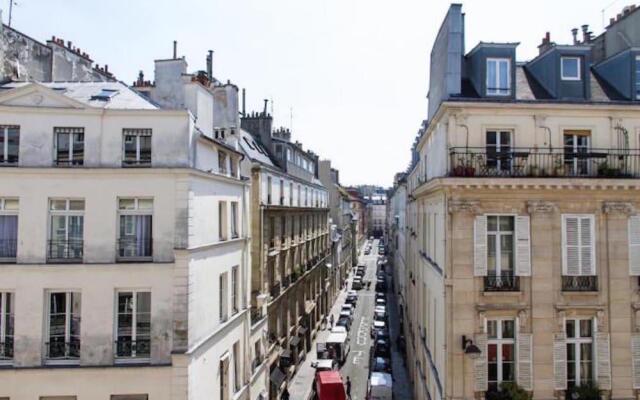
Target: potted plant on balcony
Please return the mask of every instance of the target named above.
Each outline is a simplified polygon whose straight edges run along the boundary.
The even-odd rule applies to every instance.
[[[587,383],[576,387],[571,388],[567,390],[565,398],[569,400],[601,400],[601,391],[596,383]]]

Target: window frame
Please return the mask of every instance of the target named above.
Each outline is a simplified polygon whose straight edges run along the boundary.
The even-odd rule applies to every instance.
[[[231,214],[230,221],[231,235],[231,239],[236,239],[240,237],[240,232],[239,225],[240,227],[239,218],[239,201],[230,201],[230,210]]]
[[[228,302],[229,292],[228,294],[229,285],[228,280],[229,280],[227,270],[219,275],[219,319],[220,323],[226,323],[229,319],[229,306]]]
[[[0,150],[2,157],[2,161],[0,161],[0,166],[9,166],[18,165],[20,156],[20,125],[0,125],[0,135],[2,135],[3,140],[3,144]],[[9,129],[17,129],[17,142],[18,150],[16,156],[16,161],[12,162],[8,161],[9,157]]]
[[[516,318],[502,317],[496,318],[489,318],[485,320],[485,329],[487,333],[487,353],[486,357],[487,367],[487,372],[490,362],[488,352],[488,347],[491,345],[496,345],[496,369],[497,367],[496,383],[497,389],[500,390],[500,385],[504,382],[515,382],[517,379],[517,357],[516,353],[517,335],[517,322]],[[502,345],[511,345],[513,359],[512,363],[513,369],[513,381],[504,381],[503,368]],[[513,338],[504,338],[503,329],[503,322],[508,322],[513,322]],[[490,338],[488,327],[490,322],[496,321],[496,338]],[[487,384],[489,385],[493,382],[489,380],[489,375],[487,374]]]
[[[15,293],[11,291],[0,291],[0,342],[1,350],[5,351],[0,353],[0,365],[13,363],[14,356],[15,336]],[[7,337],[11,337],[11,356],[5,356],[6,353]],[[7,314],[8,315],[11,323],[7,323]],[[9,326],[11,329],[11,335],[8,334]],[[7,310],[7,303],[9,303],[9,310]]]
[[[505,57],[488,57],[486,60],[486,76],[485,83],[487,96],[497,96],[499,97],[510,96],[512,92],[511,71],[511,58]],[[502,72],[502,68],[500,68],[501,63],[506,61],[507,88],[500,88],[500,72]],[[496,82],[489,82],[489,63],[496,63],[496,77],[495,75]],[[490,84],[495,86],[490,88]]]
[[[634,90],[635,92],[633,98],[636,100],[640,100],[640,55],[636,55],[635,58],[634,74],[635,84]]]
[[[512,268],[511,270],[512,276],[515,276],[516,263],[516,214],[499,214],[486,214],[487,222],[486,236],[487,246],[487,275],[490,276],[489,255],[489,238],[490,232],[496,235],[495,249],[496,253],[496,269],[495,267],[496,277],[503,277],[502,268],[502,256],[501,252],[500,239],[503,235],[506,236],[510,234],[512,238]],[[496,223],[499,230],[500,218],[512,218],[513,231],[489,231],[489,218],[493,217],[497,218]],[[432,224],[430,220],[430,224],[434,229],[435,221]]]
[[[45,304],[46,310],[45,314],[46,318],[44,340],[45,351],[43,353],[46,365],[60,365],[79,364],[81,356],[82,344],[82,328],[81,324],[82,318],[82,300],[81,291],[69,289],[70,290],[51,290],[46,292],[46,299]],[[80,310],[78,314],[78,325],[79,329],[78,336],[79,347],[78,352],[78,357],[73,357],[66,355],[62,358],[50,358],[49,351],[47,348],[47,343],[50,344],[51,324],[51,301],[53,294],[65,293],[65,297],[65,346],[70,343],[71,337],[71,323],[73,316],[71,309],[73,302],[73,295],[79,296]]]
[[[70,167],[77,166],[83,166],[85,157],[85,129],[82,127],[54,127],[54,143],[53,147],[54,155],[54,164],[57,166],[66,166]],[[68,135],[68,161],[59,161],[58,137],[62,134]],[[75,141],[74,138],[76,134],[82,134],[82,156],[78,161],[74,157],[74,145]]]
[[[60,260],[68,260],[71,262],[83,261],[84,257],[84,219],[86,208],[86,200],[83,198],[48,198],[48,217],[47,242],[48,242],[46,258],[48,262],[60,262]],[[71,217],[81,217],[82,227],[82,237],[80,240],[80,257],[62,257],[64,258],[51,257],[51,250],[52,242],[58,239],[53,239],[53,218],[56,216],[64,216],[65,224],[65,236],[64,241],[67,245],[70,243],[69,234],[69,222]],[[65,210],[53,210],[53,201],[65,201]],[[82,210],[72,210],[70,206],[72,201],[82,201],[83,206]]]
[[[118,247],[117,248],[116,257],[118,261],[125,261],[129,260],[142,261],[152,261],[154,252],[153,250],[154,238],[154,218],[155,202],[153,197],[147,197],[143,196],[135,197],[123,196],[117,198],[117,222],[116,231]],[[122,216],[149,216],[151,219],[151,223],[150,254],[149,256],[120,256],[120,241],[124,239],[121,235]],[[120,203],[123,200],[134,200],[134,209],[125,209],[121,208]],[[151,208],[140,208],[139,204],[141,200],[151,201]]]
[[[240,311],[239,296],[239,267],[240,266],[236,265],[231,267],[231,316],[236,315]]]
[[[118,326],[120,317],[119,306],[119,295],[129,293],[132,295],[132,301],[133,307],[131,321],[131,332],[132,342],[137,342],[138,337],[137,332],[137,316],[138,318],[137,295],[140,293],[149,293],[149,322],[151,326],[151,320],[152,310],[151,311],[152,302],[151,289],[117,289],[115,294],[114,315],[114,331],[115,345],[113,350],[114,358],[114,362],[119,364],[136,363],[146,363],[150,362],[151,354],[151,329],[150,327],[149,342],[149,355],[145,357],[137,357],[135,347],[132,350],[132,355],[130,356],[118,355],[117,343],[118,341]]]
[[[568,348],[570,345],[574,346],[574,358],[572,362],[575,367],[575,383],[576,387],[583,383],[581,373],[582,368],[581,361],[582,350],[581,345],[584,344],[591,344],[591,356],[590,360],[591,364],[591,373],[592,381],[595,381],[596,377],[596,359],[594,335],[595,331],[595,325],[592,318],[578,318],[569,318],[564,320],[565,344],[567,347],[567,387],[569,387],[569,365]],[[584,337],[580,336],[580,321],[589,321],[591,325],[591,337]],[[574,321],[574,337],[570,338],[566,333],[567,329],[567,322]]]
[[[564,81],[582,81],[582,61],[581,57],[577,56],[561,56],[560,60],[561,80]],[[573,60],[577,61],[577,67],[576,71],[578,76],[569,76],[565,75],[565,69],[564,62],[569,60]]]
[[[0,263],[4,263],[7,262],[12,263],[16,261],[17,253],[17,243],[19,227],[19,213],[20,203],[19,198],[15,197],[0,197],[0,217],[15,217],[17,226],[16,233],[16,238],[12,239],[4,238],[0,237],[0,240],[14,240],[15,244],[13,247],[12,251],[15,255],[11,257],[2,257],[2,253],[0,253]],[[15,201],[17,205],[16,209],[7,209],[6,205],[8,201]],[[8,249],[11,244],[8,244],[7,247]],[[2,246],[1,242],[0,246]]]
[[[122,167],[149,167],[152,165],[153,157],[153,130],[149,128],[123,128],[122,133]],[[127,136],[131,136],[135,137],[136,156],[134,160],[128,160],[126,157],[126,140]],[[151,137],[149,147],[150,159],[142,161],[141,158],[141,148],[140,137]]]
[[[221,242],[227,241],[229,238],[229,232],[228,234],[229,229],[228,216],[227,201],[221,200],[218,203],[218,241]]]

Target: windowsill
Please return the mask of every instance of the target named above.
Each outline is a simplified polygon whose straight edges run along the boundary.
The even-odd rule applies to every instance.
[[[521,295],[523,291],[489,291],[483,290],[482,295],[486,297],[516,297]]]
[[[17,162],[0,162],[0,167],[16,167],[20,164]]]
[[[47,366],[67,366],[71,365],[75,366],[80,364],[80,360],[78,359],[46,359],[44,363]]]
[[[150,364],[150,358],[134,358],[116,357],[114,360],[114,364],[116,365],[120,365],[127,364],[125,365],[138,364]]]
[[[122,167],[125,168],[148,168],[152,166],[152,164],[151,163],[147,163],[133,164],[122,163]]]
[[[18,260],[14,257],[12,258],[0,258],[0,264],[15,264],[17,261]]]
[[[148,263],[153,262],[153,256],[149,256],[151,257],[117,257],[116,259],[116,263]]]
[[[84,263],[83,258],[65,258],[61,259],[53,258],[47,258],[46,261],[47,264],[80,264]]]

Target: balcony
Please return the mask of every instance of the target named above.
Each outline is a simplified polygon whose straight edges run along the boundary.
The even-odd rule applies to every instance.
[[[11,337],[6,337],[4,342],[0,342],[0,361],[12,360],[14,356],[14,351],[13,338]]]
[[[144,339],[131,340],[131,337],[120,337],[115,343],[115,357],[121,359],[129,360],[144,359],[148,359],[150,356],[150,338]]]
[[[252,373],[255,373],[258,368],[262,365],[264,361],[264,357],[260,354],[258,354],[252,361],[251,368],[252,366]]]
[[[51,342],[45,342],[46,354],[46,358],[49,360],[79,360],[80,354],[80,340],[73,340],[70,342],[57,341]]]
[[[69,239],[65,240],[48,240],[47,257],[47,261],[68,262],[81,262],[83,258],[83,240]]]
[[[281,287],[279,282],[276,282],[272,284],[270,288],[270,294],[272,298],[275,298],[279,296],[281,291]]]
[[[529,147],[523,148],[511,148],[507,151],[497,151],[481,147],[455,147],[450,149],[450,164],[449,176],[464,177],[577,177],[600,178],[640,178],[640,150],[614,149],[587,149],[575,152],[559,148],[554,149]]]
[[[17,239],[0,239],[0,262],[15,262],[17,251]]]
[[[597,276],[562,276],[562,291],[569,292],[598,292],[598,283]]]
[[[153,254],[153,239],[148,239],[132,237],[127,238],[122,238],[117,240],[117,256],[119,261],[151,261]]]
[[[262,307],[251,307],[250,312],[251,324],[254,325],[265,317],[262,311]]]
[[[512,273],[501,273],[500,275],[490,274],[484,277],[484,292],[520,292],[520,279]]]

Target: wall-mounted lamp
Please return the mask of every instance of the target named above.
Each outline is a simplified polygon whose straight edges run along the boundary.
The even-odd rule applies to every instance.
[[[469,339],[464,335],[462,337],[462,348],[464,352],[465,355],[467,355],[472,359],[476,359],[480,356],[482,352],[481,351],[473,342],[473,340]]]

